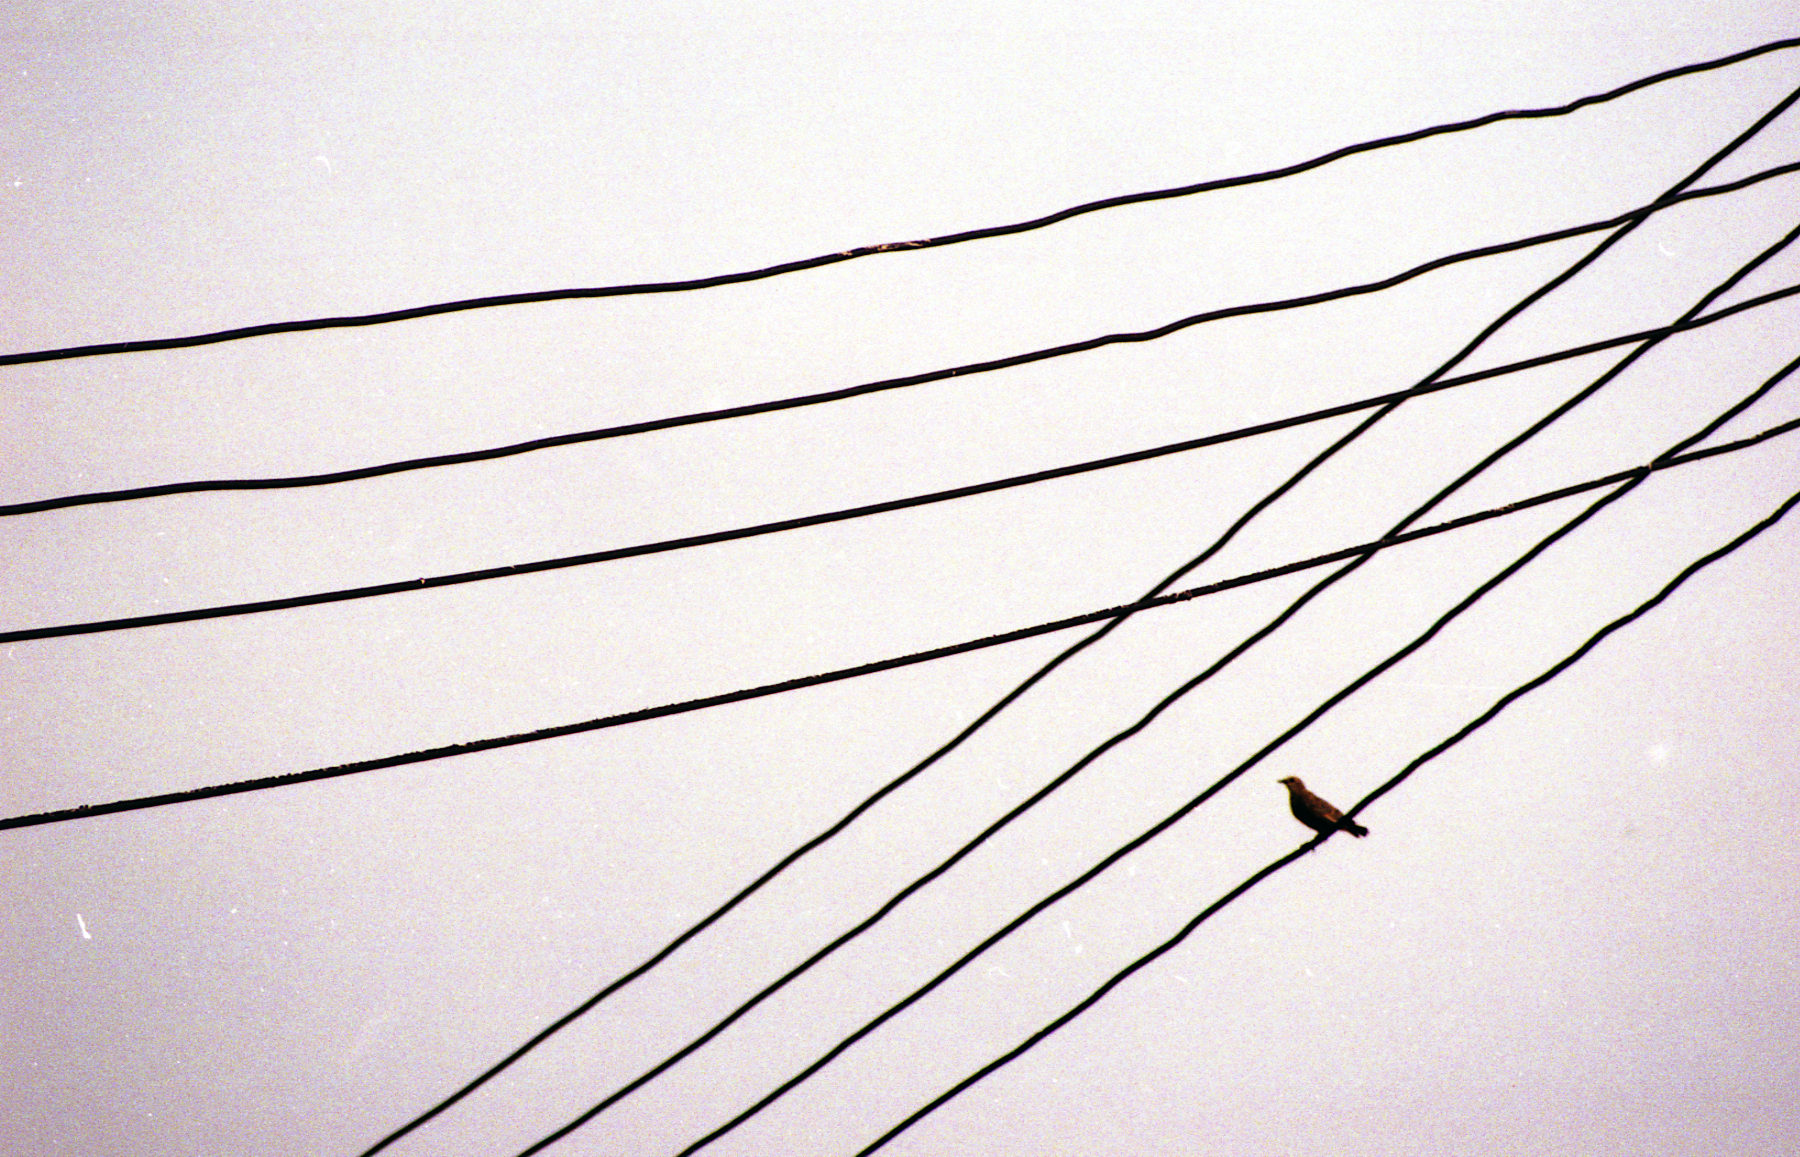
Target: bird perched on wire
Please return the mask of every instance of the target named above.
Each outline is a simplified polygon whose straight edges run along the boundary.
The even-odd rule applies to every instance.
[[[1300,822],[1322,834],[1337,830],[1345,831],[1357,838],[1368,836],[1368,830],[1353,820],[1345,817],[1341,811],[1309,790],[1298,777],[1290,776],[1277,781],[1288,787],[1291,812]]]

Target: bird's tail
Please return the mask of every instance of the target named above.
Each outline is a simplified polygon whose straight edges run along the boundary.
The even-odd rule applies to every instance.
[[[1367,828],[1347,817],[1340,820],[1339,827],[1356,838],[1366,837],[1369,833]]]

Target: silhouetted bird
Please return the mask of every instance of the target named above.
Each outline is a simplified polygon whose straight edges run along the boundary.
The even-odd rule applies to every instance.
[[[1353,820],[1346,818],[1340,810],[1308,790],[1298,777],[1290,776],[1277,781],[1289,788],[1291,813],[1302,823],[1320,833],[1340,829],[1358,838],[1366,837],[1368,830]]]

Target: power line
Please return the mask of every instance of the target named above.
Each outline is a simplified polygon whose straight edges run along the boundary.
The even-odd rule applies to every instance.
[[[276,334],[376,325],[483,308],[554,301],[687,291],[749,282],[878,254],[937,247],[1031,231],[1094,212],[1127,205],[1182,197],[1279,179],[1309,171],[1353,155],[1510,120],[1551,118],[1610,101],[1665,81],[1722,68],[1766,54],[1800,46],[1800,38],[1784,38],[1720,58],[1681,66],[1556,106],[1502,111],[1349,145],[1311,159],[1279,168],[1172,188],[1121,195],[1078,205],[1027,221],[960,232],[927,239],[870,245],[747,271],[686,280],[493,295],[368,314],[276,322],[179,337],[94,344],[0,355],[0,366],[118,354],[187,348]]]
[[[291,488],[331,484],[408,471],[490,460],[547,448],[646,432],[633,425],[550,437],[502,447],[414,459],[325,474],[258,479],[188,481],[117,490],[86,493],[0,505],[0,518],[85,505],[119,502],[191,493]],[[1411,397],[1462,385],[1708,325],[1742,312],[1779,301],[1800,291],[1800,287],[1791,287],[1755,297],[1679,325],[1659,327],[1590,343],[1474,373],[1456,376],[1414,387]],[[1219,435],[1220,440],[1250,436],[1380,405],[1401,395],[1396,393],[1320,410]]]
[[[454,1103],[455,1099],[458,1099],[471,1089],[483,1081],[488,1080],[488,1076],[489,1076],[500,1069],[504,1069],[505,1066],[517,1059],[518,1055],[526,1053],[531,1047],[535,1047],[536,1042],[537,1042],[557,1029],[568,1022],[582,1013],[593,1004],[606,995],[608,991],[616,990],[617,986],[627,981],[631,977],[626,977],[623,979],[604,991],[602,991],[591,1000],[587,1006],[583,1006],[583,1008],[577,1009],[568,1017],[563,1018],[556,1026],[552,1026],[545,1030],[540,1036],[536,1036],[535,1040],[532,1042],[527,1042],[525,1049],[518,1049],[513,1056],[510,1056],[504,1060],[498,1065],[489,1071],[484,1074],[482,1074],[481,1078],[477,1078],[477,1080],[473,1081],[472,1085],[466,1085],[466,1087],[446,1101],[444,1101],[425,1114],[425,1116],[418,1117],[418,1119],[416,1119],[396,1132],[396,1134],[391,1134],[387,1139],[383,1139],[382,1143],[379,1143],[368,1151],[372,1153],[381,1148],[385,1148],[385,1144],[389,1143],[399,1135],[405,1134],[405,1132],[409,1132],[410,1128],[414,1128],[414,1126],[418,1125],[427,1119],[431,1116],[436,1116],[436,1112],[437,1112],[451,1103]],[[1485,333],[1477,338],[1475,343],[1468,346],[1463,353],[1458,354],[1451,363],[1447,363],[1443,369],[1449,369],[1449,365],[1454,365],[1455,360],[1462,360],[1462,356],[1463,356],[1473,349],[1474,349],[1474,345],[1477,345],[1484,341],[1490,333],[1506,322],[1507,322],[1508,318],[1513,317],[1519,311],[1527,306],[1534,300],[1543,295],[1544,291],[1552,290],[1557,284],[1561,284],[1561,280],[1562,281],[1579,270],[1587,263],[1599,255],[1601,251],[1603,253],[1605,248],[1612,243],[1622,236],[1624,236],[1624,232],[1629,232],[1629,230],[1634,229],[1634,225],[1636,225],[1636,221],[1631,221],[1631,223],[1627,223],[1624,230],[1619,234],[1615,234],[1612,238],[1594,252],[1574,266],[1563,275],[1551,283],[1546,286],[1544,286],[1544,290],[1540,291],[1531,297],[1527,297],[1523,302],[1519,302],[1519,306],[1511,310],[1513,311],[1508,311],[1507,315],[1503,315],[1503,317],[1499,318],[1498,322],[1494,322],[1494,326],[1490,327],[1489,331],[1485,331]],[[1683,184],[1687,184],[1693,180],[1696,180],[1697,176],[1701,175],[1701,173],[1705,173],[1706,167],[1710,167],[1710,164],[1714,164],[1715,157],[1714,160],[1709,160],[1706,162],[1706,166],[1701,167],[1701,169],[1688,178],[1687,177],[1687,182],[1683,182]],[[994,711],[990,711],[985,718],[992,718],[992,714],[1000,707],[1004,707],[1009,700],[1003,700],[1003,702],[995,707]],[[659,959],[661,959],[661,955],[665,955],[672,951],[675,946],[679,946],[680,938],[675,945],[671,945],[659,955]],[[699,926],[692,929],[694,930],[689,930],[688,936],[690,936],[696,932],[701,928],[706,926],[707,921],[702,921],[702,925],[697,925]],[[1266,500],[1273,500],[1277,497],[1280,497],[1280,493],[1282,493],[1282,489],[1278,489],[1273,495]],[[1756,128],[1760,128],[1760,124],[1764,124],[1764,122],[1768,122],[1768,119],[1773,119],[1773,115],[1776,113],[1770,112],[1768,117],[1764,117],[1764,121],[1760,122],[1758,127]],[[781,867],[787,866],[787,862],[792,862],[792,857],[790,859],[774,869],[774,871],[781,871]],[[1305,471],[1301,471],[1301,475],[1297,475],[1291,480],[1291,484],[1298,481]],[[1181,574],[1181,570],[1177,570],[1177,572],[1175,572],[1175,576],[1170,576],[1170,580],[1169,578],[1168,581],[1174,581],[1175,578]],[[1256,507],[1253,507],[1253,511],[1246,516],[1246,520],[1251,516],[1255,516],[1256,511]],[[1112,617],[1112,624],[1115,624],[1121,621],[1120,617]],[[1084,644],[1078,644],[1075,649],[1076,651],[1081,646],[1085,646],[1085,642],[1089,642],[1093,641],[1093,637],[1088,641],[1084,641]],[[760,887],[760,882],[754,884],[749,891],[754,891],[754,887]],[[846,821],[843,822],[848,822],[855,817],[855,813],[850,817],[846,817]],[[1069,653],[1073,653],[1073,650],[1064,652],[1064,657],[1068,657]],[[1199,560],[1195,560],[1195,563],[1190,563],[1190,568],[1193,565],[1199,565]],[[805,853],[806,849],[802,848],[800,853],[796,853],[796,855],[801,855],[801,853]],[[656,962],[654,958],[650,963],[650,964],[646,964],[646,968],[652,964]],[[1735,148],[1735,141],[1731,147],[1725,150],[1730,152],[1730,148]],[[977,725],[982,722],[985,722],[985,720],[977,720],[976,726]],[[869,804],[873,804],[873,798],[868,804],[864,804],[864,806],[869,806]],[[1111,626],[1107,626],[1107,628],[1103,628],[1103,630],[1111,630]],[[958,740],[952,741],[952,745],[958,741],[961,736],[959,736]],[[1019,693],[1025,690],[1022,686],[1020,690],[1019,688]],[[1676,189],[1680,189],[1681,185],[1676,185]],[[1438,374],[1442,374],[1442,369],[1438,370]],[[762,880],[766,880],[771,876],[766,876]],[[1028,680],[1028,684],[1025,685],[1030,687],[1030,680]],[[920,768],[914,768],[914,770],[920,770]],[[1365,422],[1363,428],[1366,428],[1366,424]],[[879,796],[880,798],[880,794],[877,794],[877,800]],[[1790,102],[1793,97],[1789,97]],[[1723,157],[1724,153],[1721,153],[1721,157]],[[1674,193],[1674,191],[1670,191],[1670,194]],[[890,785],[893,786],[898,786],[898,782],[896,785]],[[1751,130],[1752,134],[1755,130]],[[1395,405],[1397,405],[1397,401],[1395,401]],[[1361,430],[1357,430],[1357,432],[1361,432]],[[1094,637],[1098,637],[1098,635],[1094,635]],[[1051,664],[1051,666],[1055,666],[1055,664]],[[887,790],[891,790],[891,788],[887,788]],[[828,839],[828,837],[824,837],[824,839]],[[740,898],[742,898],[742,894],[740,894]],[[732,903],[736,903],[735,899]],[[727,909],[729,909],[729,905],[727,905]],[[682,939],[686,939],[686,937],[682,937]],[[642,967],[639,972],[644,969]],[[969,734],[966,731],[965,734]],[[1351,435],[1354,437],[1354,434]],[[1242,522],[1239,523],[1242,525]],[[1057,660],[1060,662],[1060,659]],[[1045,669],[1048,671],[1048,668]],[[716,913],[715,916],[716,919]]]
[[[1041,801],[1114,746],[1142,730],[1164,710],[1278,628],[1324,590],[1359,568],[1373,555],[1363,555],[1309,589],[1278,616],[1153,707],[1138,722],[1111,737],[973,838],[934,868],[913,881],[862,922],[765,987],[696,1038],[524,1152],[535,1152],[571,1131],[710,1040],[742,1015],[843,945],[872,927],[913,893],[930,883],[1005,826]],[[1592,383],[1458,477],[1390,530],[1389,537],[1401,533],[1444,499],[1608,384],[1662,339],[1634,349]],[[1561,286],[1641,223],[1641,218],[1628,223],[1554,278],[1502,314],[1430,377],[1437,377],[1455,365],[1526,308]],[[1701,316],[1705,308],[1786,247],[1800,232],[1800,226],[1746,262],[1684,312],[1676,324]],[[1663,200],[1674,196],[1763,129],[1800,98],[1798,88],[1664,194]],[[1293,481],[1401,404],[1398,400],[1378,412],[1307,467]],[[1772,388],[1793,369],[1792,364],[1763,385],[1731,414]],[[1227,533],[1227,539],[1265,504],[1279,495],[1279,489]],[[571,1015],[527,1045],[527,1049],[569,1020]],[[455,1095],[459,1098],[474,1086],[469,1086]],[[1199,565],[1205,554],[1189,565]],[[1316,714],[1299,726],[1308,726]],[[452,1102],[443,1102],[432,1113]]]
[[[1451,622],[1548,549],[1604,509],[1636,488],[1654,469],[1709,434],[1761,398],[1783,379],[1785,373],[1767,380],[1691,436],[1687,437],[1541,540],[1472,591],[1415,638],[1357,677],[1217,781],[1064,885],[1040,899],[924,983],[867,1022],[742,1112],[680,1151],[677,1157],[688,1157],[738,1127],[824,1067],[850,1047],[925,996],[1035,916],[1083,886],[1123,858],[1170,828],[1360,689],[1425,645]],[[580,1123],[581,1118],[520,1152],[519,1157],[538,1152]],[[1360,560],[1323,581],[1290,609],[1289,613],[1326,586],[1362,564]],[[1289,854],[1294,857],[1323,841],[1323,835]],[[1713,292],[1724,292],[1729,282]]]
[[[660,963],[806,855],[838,835],[879,802],[928,769],[1072,656],[1105,637],[1129,617],[1129,613],[1107,618],[1098,629],[1060,652],[919,762],[872,793],[829,826],[808,839],[642,962],[548,1025],[502,1059],[366,1150],[360,1157],[372,1157],[392,1143],[448,1109],[615,992]],[[1156,584],[1138,603],[1145,606],[1181,578],[1211,558],[1259,514],[1379,420],[1380,414],[1365,420],[1331,444],[1254,505],[1208,547]],[[572,1129],[709,1039],[725,1026],[721,1024],[626,1087],[613,1094],[568,1127]],[[1459,361],[1532,300],[1536,295],[1523,300],[1431,376],[1435,377]],[[1430,376],[1414,388],[1423,388],[1431,383]]]
[[[731,703],[873,673],[1083,625],[1178,600],[1150,600],[944,647],[782,682],[518,734],[483,739],[300,772],[29,815],[0,819],[0,830],[160,806],[328,778],[563,736]],[[1492,331],[1540,295],[1535,293],[1499,320],[1451,362],[1461,359]],[[1549,284],[1548,289],[1596,257],[1617,235]],[[1301,568],[1293,567],[1265,571],[1262,577],[1274,577]],[[1208,593],[1241,583],[1209,584]],[[1327,560],[1345,557],[1342,551],[1321,558]],[[1506,511],[1525,508],[1522,504],[1512,504]],[[1697,307],[1684,322],[1699,316]],[[1308,561],[1304,566],[1321,565],[1319,561]],[[1726,291],[1723,285],[1712,297]]]
[[[1380,280],[1300,296],[1204,311],[1146,330],[1113,333],[999,358],[813,393],[534,439],[503,446],[424,457],[324,473],[259,479],[195,480],[70,495],[0,505],[0,516],[15,516],[77,506],[137,500],[191,493],[297,488],[335,484],[413,471],[493,460],[547,449],[776,412],[1021,366],[1114,345],[1151,342],[1195,326],[1240,317],[1297,309],[1380,292],[1449,266],[1603,231],[1643,218],[1679,202],[1732,193],[1800,170],[1800,162],[1791,162],[1724,185],[1682,192],[1608,219],[1441,256]],[[378,593],[418,588],[408,582]]]
[[[0,818],[0,830],[40,826],[270,789],[554,739],[776,695],[932,661],[1119,618],[1266,581],[1483,523],[1620,482],[1646,469],[1642,465],[1443,522],[1343,548],[1317,556],[1167,594],[927,650],[769,684],[531,731],[480,739],[292,773],[50,811]],[[1743,438],[1684,454],[1655,469],[1665,469],[1741,451],[1800,429],[1800,417]],[[1784,375],[1800,366],[1798,360],[1784,369]]]
[[[1312,587],[1276,617],[1160,701],[1134,724],[1113,735],[883,903],[869,916],[764,987],[690,1041],[524,1151],[520,1157],[542,1150],[691,1054],[766,999],[843,946],[877,924],[913,894],[929,885],[1007,825],[1053,793],[1109,750],[1144,729],[1166,709],[1280,627],[1319,594],[1360,567],[1373,555],[1362,555]],[[1399,534],[1462,486],[1615,379],[1652,346],[1635,349],[1581,391],[1475,465],[1398,523],[1388,534]],[[1334,697],[1210,790],[1216,791],[1313,722],[1354,691],[1429,640],[1447,622],[1561,536],[1624,491],[1620,490],[1572,521],[1467,600],[1418,639]],[[1453,365],[1524,308],[1564,282],[1621,237],[1620,232],[1499,319],[1445,366]],[[1799,228],[1740,267],[1685,312],[1681,320],[1689,320],[1789,244]],[[747,1119],[816,1069],[816,1065],[693,1147],[698,1148]],[[1792,365],[1726,413],[1728,418],[1760,397],[1791,372]],[[1707,163],[1709,167],[1769,122],[1772,112]],[[1800,95],[1799,89],[1776,112]],[[1197,807],[1211,792],[1192,803]],[[821,1067],[835,1052],[818,1062]]]
[[[1182,441],[908,497],[723,530],[579,554],[351,588],[142,615],[0,631],[0,644],[117,631],[273,612],[514,577],[719,544],[911,509],[1080,475],[1189,452],[1363,411],[1394,406],[1406,400],[1632,344],[1652,345],[1664,339],[1800,294],[1800,286],[1791,286],[1669,325],[1594,342],[1463,375],[1424,381],[1406,389]]]
[[[1013,1061],[1094,1005],[1125,980],[1181,943],[1202,923],[1268,877],[1290,865],[1328,838],[1324,833],[1260,869],[1194,917],[1173,936],[1120,970],[1085,998],[1013,1048],[946,1090],[856,1153],[854,1157],[866,1157],[988,1075]],[[1615,632],[1653,610],[1695,574],[1732,553],[1780,521],[1800,500],[1800,492],[1794,493],[1771,514],[1723,546],[1694,561],[1653,596],[1628,613],[1612,620],[1552,667],[1510,691],[1477,718],[1406,765],[1402,770],[1356,804],[1348,814],[1353,817],[1406,779],[1419,768],[1455,746],[1496,717],[1513,702],[1558,676]]]

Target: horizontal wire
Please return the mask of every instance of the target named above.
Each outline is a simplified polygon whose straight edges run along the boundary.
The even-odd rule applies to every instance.
[[[1684,191],[1607,219],[1441,256],[1380,280],[1289,298],[1221,308],[1190,315],[1148,330],[1113,333],[1000,358],[808,394],[540,438],[504,446],[438,455],[317,474],[258,479],[196,480],[69,495],[0,505],[0,516],[13,516],[86,505],[136,500],[190,493],[297,488],[334,484],[418,470],[492,460],[553,448],[782,411],[1025,365],[1114,345],[1154,341],[1195,326],[1234,318],[1303,308],[1380,292],[1448,266],[1548,244],[1638,221],[1682,201],[1732,193],[1800,170],[1800,162],[1791,162],[1721,185]],[[411,584],[397,584],[375,593],[390,593],[413,588]]]
[[[538,730],[459,743],[305,771],[0,819],[0,831],[175,804],[313,781],[549,739],[748,700],[942,658],[1109,619],[1270,578],[1391,545],[1505,514],[1589,488],[1580,485],[1528,500],[1405,535],[1393,534],[1376,543],[1198,588],[989,637],[795,679]],[[1791,423],[1749,438],[1685,457],[1684,461],[1742,448],[1792,429]],[[1755,262],[1739,271],[1733,281],[1755,267]],[[1601,251],[1597,249],[1574,268],[1579,268]],[[1732,283],[1728,282],[1708,297],[1715,297]]]
[[[1755,403],[1785,379],[1800,363],[1800,357],[1697,430],[1675,444],[1478,586],[1419,635],[1337,691],[1302,718],[1210,786],[1072,880],[1040,899],[916,989],[864,1024],[748,1108],[680,1151],[677,1157],[688,1157],[741,1125],[825,1067],[846,1050],[921,999],[1031,919],[1100,875],[1115,863],[1169,829],[1370,682],[1418,651],[1455,619],[1559,541],[1642,483],[1651,473]],[[1577,396],[1485,460],[1481,469],[1603,386],[1634,360],[1635,353]],[[1787,244],[1785,238],[1711,291],[1689,311],[1698,311]],[[1170,696],[1139,723],[1096,749],[1089,759],[1144,725],[1171,702],[1234,656],[1235,652]],[[1367,558],[1355,561],[1317,586],[1260,633],[1265,635],[1313,595],[1363,564]],[[595,1108],[520,1152],[519,1157],[539,1152],[595,1114]],[[1401,528],[1466,482],[1475,472],[1466,473],[1401,524]],[[1007,817],[1017,813],[1079,769],[1080,763]],[[985,838],[986,832],[945,863],[945,867]],[[921,878],[920,883],[936,875],[940,868]]]
[[[1405,389],[1169,444],[913,496],[730,529],[593,552],[374,585],[142,615],[0,631],[0,644],[126,630],[264,613],[432,589],[602,563],[764,536],[962,499],[1176,455],[1330,419],[1623,346],[1655,342],[1800,294],[1800,284],[1776,290],[1710,313],[1665,326],[1593,342],[1483,370],[1427,382]]]
[[[975,229],[926,239],[870,245],[747,271],[685,280],[493,295],[367,314],[276,322],[179,337],[94,344],[0,355],[0,366],[139,352],[187,348],[277,334],[375,325],[484,308],[555,301],[686,291],[749,282],[873,255],[938,247],[1041,229],[1079,216],[1121,206],[1189,196],[1293,176],[1354,155],[1509,120],[1558,117],[1674,79],[1734,65],[1759,56],[1800,46],[1800,38],[1783,38],[1719,58],[1673,68],[1555,106],[1493,112],[1477,118],[1443,124],[1345,146],[1317,157],[1279,168],[1171,188],[1121,195],[1085,203],[1019,223]]]
[[[39,826],[294,785],[569,736],[751,700],[873,674],[1033,638],[1105,620],[1172,605],[1326,565],[1485,522],[1627,480],[1643,472],[1673,468],[1717,456],[1738,452],[1800,429],[1800,417],[1743,438],[1682,454],[1657,467],[1639,466],[1382,539],[1372,540],[1317,556],[1159,596],[940,647],[764,685],[520,733],[480,739],[304,771],[45,812],[0,818],[0,831]]]
[[[361,1155],[370,1157],[445,1112],[611,995],[654,967],[719,920],[799,860],[838,835],[887,796],[923,773],[1073,656],[1106,637],[1131,617],[1123,615],[1108,619],[1059,652],[930,754],[878,788],[638,963],[531,1036],[505,1056],[380,1139]],[[1404,404],[1400,398],[1380,408],[1322,450],[1255,503],[1208,546],[1155,584],[1140,599],[1156,597],[1221,551],[1247,525],[1342,450]],[[1642,223],[1642,216],[1622,225],[1572,264],[1507,308],[1454,354],[1415,385],[1421,388],[1441,379],[1511,321],[1583,271]],[[1799,87],[1663,193],[1654,204],[1660,204],[1691,185],[1779,116],[1800,97]],[[539,1148],[571,1130],[687,1054],[728,1025],[727,1020],[540,1142]],[[1318,592],[1356,568],[1350,567],[1320,584],[1265,628],[1164,701],[1172,702],[1280,625]],[[1755,258],[1724,284],[1729,287],[1765,261],[1771,250]],[[1441,500],[1442,493],[1389,532],[1389,538]],[[1132,728],[1091,753],[1086,763],[1132,734]],[[762,994],[766,995],[812,965],[809,960]],[[1688,313],[1693,317],[1725,290],[1722,286]],[[1143,727],[1162,710],[1161,705],[1138,725]],[[872,918],[879,921],[892,903]],[[1080,764],[1062,778],[1080,772]]]
[[[1261,572],[1259,577],[1211,584],[1174,596],[1163,596],[1050,623],[829,672],[517,734],[482,739],[304,771],[54,811],[0,819],[0,830],[42,825],[273,788],[555,738],[762,697],[933,660],[1103,620],[1256,581],[1321,563],[1332,556],[1322,556],[1322,560]],[[1595,383],[1478,465],[1409,518],[1417,516],[1467,479],[1605,383],[1634,357],[1635,353]],[[1688,311],[1690,318],[1780,248],[1779,244],[1753,259]],[[1635,220],[1545,286],[1554,287],[1585,266],[1637,224]],[[1700,173],[1800,97],[1800,88],[1701,168]],[[1369,552],[1422,535],[1401,535],[1404,524],[1380,540],[1352,553]],[[1542,295],[1542,288],[1503,315],[1502,321]],[[1525,508],[1526,502],[1495,509],[1495,515]],[[1771,437],[1785,429],[1766,431],[1757,438]],[[1793,362],[1772,382],[1793,370]],[[1475,518],[1464,518],[1462,525],[1472,524]]]
[[[858,1151],[853,1157],[867,1157],[982,1079],[1010,1063],[1093,1006],[1132,975],[1176,947],[1208,919],[1268,877],[1292,864],[1331,836],[1327,831],[1271,862],[1208,906],[1168,939],[1127,965],[1079,1002],[1020,1043],[952,1086]],[[1357,803],[1346,815],[1351,818],[1412,775],[1420,767],[1443,754],[1495,718],[1513,702],[1558,676],[1615,632],[1653,610],[1698,572],[1732,553],[1780,521],[1800,502],[1800,492],[1794,493],[1772,513],[1723,546],[1692,562],[1657,593],[1634,609],[1608,623],[1568,655],[1541,674],[1514,688],[1477,718],[1406,765],[1401,771]]]

